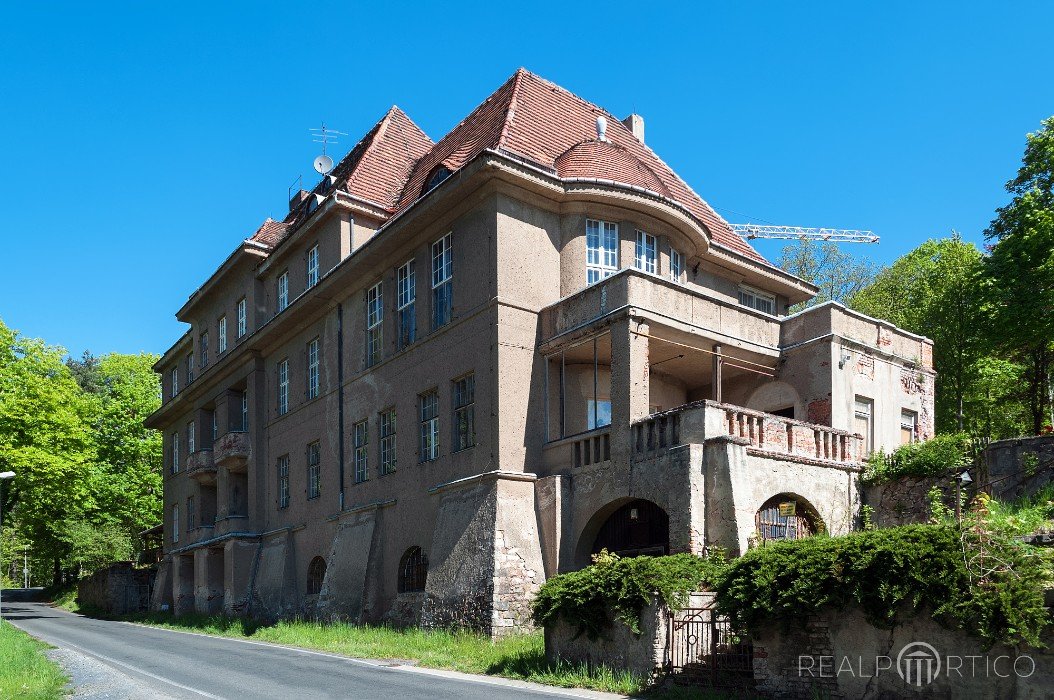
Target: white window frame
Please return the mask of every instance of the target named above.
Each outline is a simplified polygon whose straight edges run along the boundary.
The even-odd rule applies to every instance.
[[[247,301],[245,297],[242,297],[237,304],[236,318],[237,320],[237,338],[241,338],[245,336],[247,332]]]
[[[431,328],[435,330],[449,323],[452,319],[452,234],[448,233],[432,244],[431,249],[432,319]]]
[[[289,460],[289,455],[284,455],[278,458],[276,466],[277,476],[277,486],[278,508],[283,509],[288,508],[290,501]]]
[[[586,219],[586,258],[587,284],[592,284],[602,280],[616,273],[618,269],[618,254],[619,232],[617,223],[591,219]]]
[[[354,483],[361,483],[368,480],[368,420],[365,419],[357,422],[353,426],[353,441]]]
[[[179,392],[179,374],[178,365],[172,368],[171,375],[171,389],[172,397],[175,397]]]
[[[874,400],[869,397],[859,395],[854,396],[854,429],[856,429],[857,421],[864,420],[866,423],[864,438],[864,453],[861,457],[865,457],[873,452],[875,448],[875,429]]]
[[[382,282],[378,282],[366,291],[366,341],[365,346],[366,354],[365,363],[366,367],[372,367],[381,361],[383,354],[383,293]]]
[[[393,473],[397,467],[397,414],[395,408],[391,408],[379,413],[380,458],[379,471],[381,476]]]
[[[914,410],[906,408],[902,408],[900,422],[901,436],[902,444],[910,444],[918,442],[919,438],[918,433],[918,412]],[[911,437],[907,443],[903,442],[903,431],[909,430]]]
[[[227,320],[225,314],[219,318],[217,323],[218,339],[218,343],[217,350],[219,354],[226,352],[227,348]]]
[[[247,432],[248,430],[248,390],[241,392],[241,409],[242,417],[241,432]]]
[[[180,445],[181,439],[179,431],[172,433],[172,441],[171,445],[172,449],[172,460],[171,473],[176,475],[180,470]]]
[[[289,384],[288,365],[288,359],[286,358],[279,362],[277,368],[278,389],[277,404],[277,412],[279,416],[285,415],[288,411]]]
[[[319,393],[319,369],[320,365],[319,354],[319,338],[315,338],[308,343],[307,348],[307,396],[308,400],[312,400],[318,397]]]
[[[681,282],[685,267],[685,257],[683,253],[671,247],[670,250],[670,267],[669,274],[671,279],[676,282]]]
[[[193,454],[196,450],[196,425],[194,420],[187,423],[187,439],[188,455]]]
[[[312,500],[320,497],[321,493],[321,449],[320,442],[316,441],[311,443],[307,446],[307,499]]]
[[[398,327],[398,341],[400,350],[416,341],[416,321],[415,312],[416,290],[416,281],[415,260],[410,260],[397,269],[397,305]]]
[[[204,331],[199,338],[199,350],[201,358],[200,367],[203,369],[207,367],[209,363],[209,335],[208,331]]]
[[[288,291],[289,289],[289,280],[288,269],[278,276],[276,283],[276,313],[280,313],[288,307],[289,301]]]
[[[316,243],[307,253],[306,272],[306,288],[309,289],[317,284],[319,280],[319,247]]]
[[[651,274],[656,274],[658,267],[657,262],[658,254],[657,237],[639,229],[636,232],[635,255],[634,262],[636,269]]]
[[[439,403],[438,390],[434,389],[419,395],[419,417],[420,425],[419,448],[419,461],[423,463],[436,460],[439,455]]]
[[[747,285],[739,285],[739,303],[742,305],[770,315],[775,315],[776,311],[776,302],[775,295],[763,291]]]

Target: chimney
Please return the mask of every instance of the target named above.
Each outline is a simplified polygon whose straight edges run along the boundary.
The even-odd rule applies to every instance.
[[[643,117],[637,114],[631,114],[621,121],[628,127],[636,138],[642,143],[644,143],[644,122]]]
[[[289,199],[289,210],[293,211],[299,207],[307,198],[311,194],[308,191],[301,189]]]

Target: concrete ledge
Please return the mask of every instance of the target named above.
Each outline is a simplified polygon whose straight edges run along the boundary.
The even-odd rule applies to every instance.
[[[532,482],[537,480],[537,475],[533,473],[496,470],[439,484],[428,489],[428,493],[433,494],[449,490],[468,487],[485,481],[500,480],[523,481]]]

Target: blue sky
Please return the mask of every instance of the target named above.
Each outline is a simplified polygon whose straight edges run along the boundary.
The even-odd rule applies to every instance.
[[[307,131],[322,121],[349,134],[337,148],[339,156],[394,103],[402,108],[436,140],[522,65],[620,116],[635,110],[645,116],[648,144],[729,220],[871,229],[883,237],[880,245],[851,248],[886,263],[930,237],[947,235],[954,228],[978,243],[1019,162],[1026,134],[1054,112],[1054,85],[1047,79],[1054,3],[695,3],[676,9],[656,3],[422,3],[185,3],[22,3],[5,7],[0,25],[0,238],[6,279],[0,294],[0,318],[23,333],[65,346],[72,352],[163,352],[184,330],[172,315],[186,298],[264,217],[285,215],[287,186],[301,173],[307,178],[317,149]],[[761,251],[774,260],[780,247],[769,243]]]

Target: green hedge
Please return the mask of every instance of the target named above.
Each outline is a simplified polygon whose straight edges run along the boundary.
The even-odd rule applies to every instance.
[[[966,468],[970,465],[970,441],[968,436],[964,434],[937,435],[928,441],[903,445],[895,449],[888,457],[881,451],[868,458],[867,468],[863,477],[864,481],[872,483],[892,480],[906,476],[929,477],[948,475]]]

